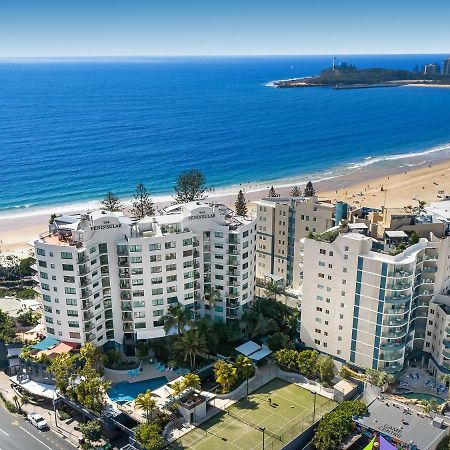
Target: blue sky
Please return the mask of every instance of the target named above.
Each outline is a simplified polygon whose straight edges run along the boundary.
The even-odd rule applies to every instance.
[[[41,56],[112,56],[135,55],[253,55],[284,54],[420,53],[450,53],[450,1],[446,0],[371,0],[318,0],[220,0],[1,0],[0,5],[0,57]]]

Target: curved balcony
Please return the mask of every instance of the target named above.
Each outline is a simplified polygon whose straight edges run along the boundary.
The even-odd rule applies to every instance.
[[[393,350],[395,351],[387,351],[387,353],[383,351],[382,355],[381,353],[379,359],[381,360],[390,362],[391,361],[398,361],[403,359],[404,357],[404,352],[402,351],[397,351]]]
[[[393,272],[388,273],[388,277],[398,279],[402,279],[413,276],[414,272],[411,270],[408,271],[404,270],[396,270]]]
[[[384,331],[381,333],[381,337],[384,338],[396,339],[400,339],[407,335],[408,332],[406,328],[403,330],[388,331]]]
[[[402,304],[406,303],[411,300],[411,295],[407,296],[391,296],[385,297],[385,303],[396,304]]]
[[[387,316],[396,316],[400,315],[404,316],[404,315],[409,313],[409,307],[408,309],[402,308],[386,308],[383,310],[383,314]]]
[[[381,349],[386,352],[397,350],[404,348],[406,345],[406,341],[405,341],[397,343],[393,342],[387,343],[389,342],[384,342],[380,345],[380,349]]]
[[[382,368],[383,371],[387,373],[392,374],[399,372],[403,369],[403,364],[397,363],[395,364],[391,364],[390,366],[386,367],[386,366]]]
[[[408,319],[396,319],[394,320],[387,320],[383,321],[382,326],[387,327],[401,327],[407,324],[408,323]]]
[[[396,282],[392,283],[387,283],[386,288],[386,289],[391,290],[397,290],[395,291],[402,290],[406,290],[411,288],[412,286],[412,282],[403,283],[401,282]]]
[[[450,349],[443,349],[442,353],[444,357],[450,359]]]

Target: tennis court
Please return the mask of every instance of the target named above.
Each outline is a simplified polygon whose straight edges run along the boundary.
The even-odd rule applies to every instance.
[[[181,449],[207,450],[214,449],[251,449],[262,448],[262,441],[264,433],[264,448],[278,450],[313,423],[314,409],[314,396],[310,391],[276,378],[248,396],[233,405],[226,411],[215,416],[172,444],[174,448]],[[335,407],[336,403],[324,397],[316,395],[315,418],[316,420]]]

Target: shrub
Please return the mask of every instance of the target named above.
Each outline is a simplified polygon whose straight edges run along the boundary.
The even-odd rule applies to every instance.
[[[4,403],[7,410],[11,413],[18,413],[19,411],[16,405],[12,402],[8,400],[7,399]]]

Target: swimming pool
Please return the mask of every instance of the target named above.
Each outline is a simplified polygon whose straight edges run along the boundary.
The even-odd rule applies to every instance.
[[[439,397],[435,396],[431,394],[419,393],[407,392],[409,393],[405,393],[399,394],[402,396],[409,399],[412,399],[428,401],[434,400],[436,403],[440,404],[444,403],[445,400]]]
[[[120,404],[128,402],[134,400],[139,394],[144,392],[149,389],[153,390],[157,389],[168,382],[168,380],[165,376],[141,381],[132,383],[126,382],[121,382],[114,385],[108,390],[108,395],[112,401]]]

